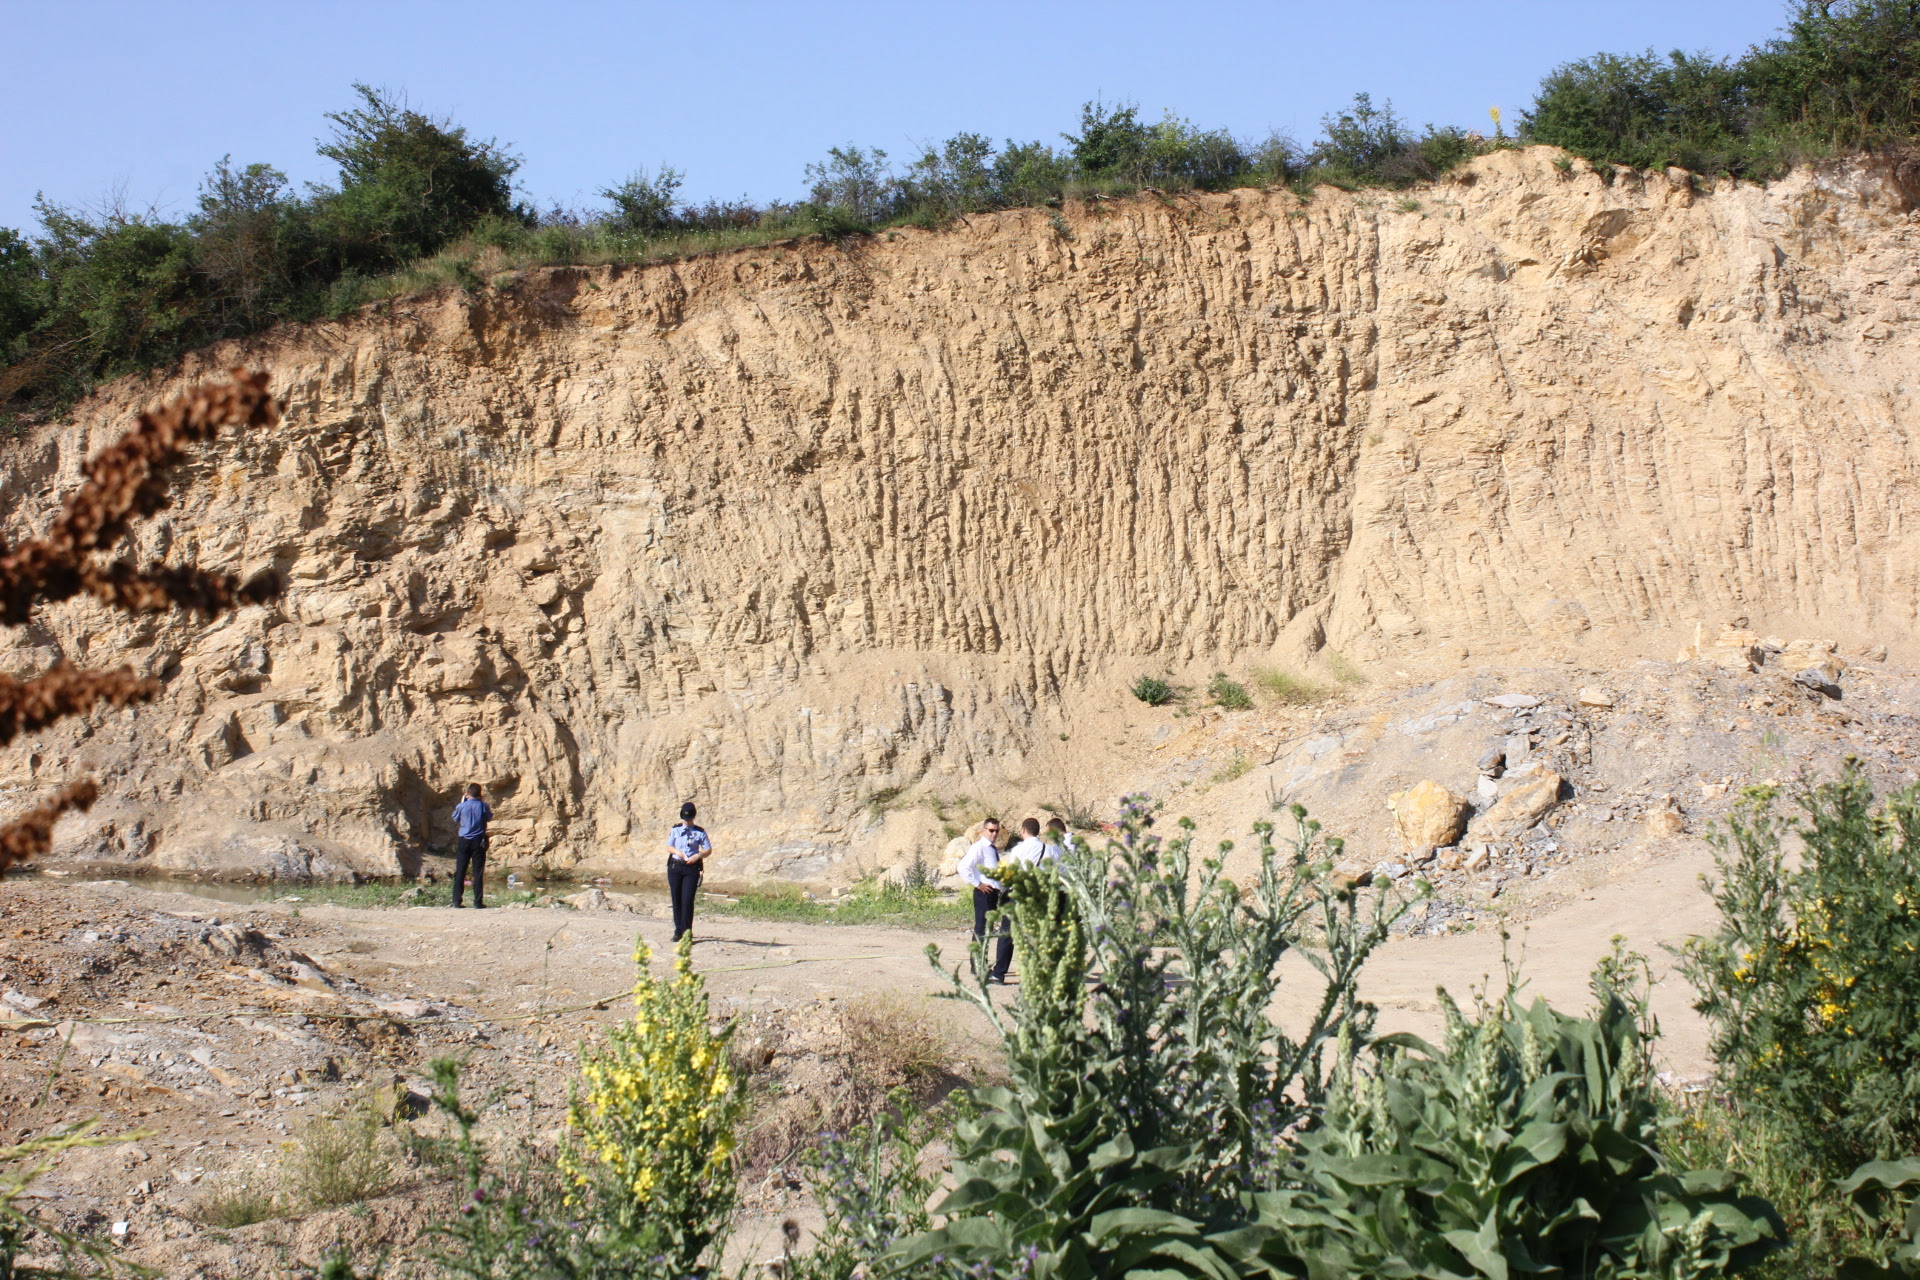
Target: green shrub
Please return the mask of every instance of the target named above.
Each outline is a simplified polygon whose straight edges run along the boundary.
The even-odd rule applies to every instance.
[[[1857,1170],[1838,1187],[1871,1237],[1870,1253],[1844,1260],[1836,1274],[1840,1280],[1915,1280],[1920,1277],[1920,1158],[1901,1161],[1871,1162]]]
[[[1804,819],[1783,821],[1776,813],[1777,789],[1750,787],[1715,843],[1718,880],[1711,888],[1722,917],[1718,932],[1686,948],[1682,964],[1713,1031],[1711,1047],[1722,1084],[1752,1123],[1789,1149],[1810,1173],[1836,1178],[1868,1159],[1895,1158],[1920,1149],[1920,969],[1920,787],[1896,792],[1875,810],[1870,784],[1858,766],[1851,763],[1838,780],[1802,785],[1795,795]],[[1784,837],[1799,836],[1801,866],[1789,868]]]
[[[1174,701],[1177,695],[1173,686],[1165,680],[1143,675],[1136,680],[1131,687],[1132,696],[1150,706],[1162,706]]]
[[[1244,686],[1232,680],[1222,671],[1212,677],[1207,687],[1208,696],[1216,706],[1231,710],[1247,710],[1252,708],[1253,700]]]
[[[1784,34],[1732,61],[1676,51],[1666,56],[1601,54],[1558,67],[1545,78],[1521,129],[1526,140],[1560,146],[1601,164],[1626,164],[1647,170],[1668,165],[1761,178],[1779,175],[1794,159],[1848,149],[1907,143],[1920,127],[1920,10],[1896,0],[1797,0]]]
[[[1357,93],[1347,110],[1324,117],[1322,134],[1307,154],[1299,181],[1308,186],[1318,181],[1348,188],[1365,185],[1399,187],[1433,179],[1484,150],[1485,140],[1458,128],[1429,126],[1419,135],[1394,113],[1391,102],[1376,107],[1367,93]]]
[[[663,165],[655,176],[644,169],[637,170],[618,187],[600,190],[599,194],[613,205],[614,215],[610,220],[611,230],[645,235],[669,229],[673,226],[675,197],[684,180],[683,175],[671,167]]]
[[[1750,113],[1748,95],[1737,67],[1723,60],[1675,52],[1663,59],[1650,52],[1635,56],[1603,54],[1561,66],[1544,79],[1532,109],[1523,115],[1523,131],[1529,140],[1561,147],[1604,164],[1623,163],[1645,170],[1674,165],[1705,171],[1749,171],[1754,161],[1747,125]]]
[[[1289,1224],[1295,1248],[1327,1275],[1404,1276],[1500,1276],[1522,1272],[1613,1280],[1719,1275],[1742,1270],[1778,1245],[1785,1230],[1766,1200],[1738,1194],[1735,1174],[1675,1168],[1661,1157],[1662,1106],[1655,1086],[1643,999],[1617,986],[1618,964],[1595,979],[1596,1009],[1586,1018],[1556,1013],[1542,999],[1523,1006],[1510,974],[1507,993],[1467,1016],[1441,991],[1448,1035],[1438,1048],[1409,1035],[1387,1037],[1371,1047],[1369,1067],[1340,1052],[1321,1123],[1303,1136],[1283,1172],[1288,1186],[1259,1197],[1263,1219]]]

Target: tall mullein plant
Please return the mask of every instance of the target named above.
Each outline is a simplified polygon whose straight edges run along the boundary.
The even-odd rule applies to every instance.
[[[1332,885],[1329,866],[1340,850],[1296,809],[1294,837],[1277,849],[1269,823],[1255,827],[1259,851],[1251,881],[1243,888],[1224,874],[1231,843],[1196,859],[1190,823],[1166,841],[1152,832],[1152,811],[1145,799],[1128,799],[1117,836],[1100,852],[1075,841],[1058,866],[1008,872],[1010,922],[1019,960],[1019,994],[1011,1006],[997,1002],[984,977],[984,945],[951,974],[952,994],[977,1004],[1006,1044],[1009,1088],[975,1090],[976,1113],[956,1125],[955,1190],[938,1208],[945,1225],[905,1243],[893,1259],[903,1265],[960,1262],[1064,1277],[1144,1265],[1200,1273],[1252,1265],[1270,1231],[1250,1224],[1239,1194],[1250,1149],[1311,1112],[1321,1092],[1322,1055],[1343,1027],[1354,1044],[1368,1039],[1373,1013],[1354,993],[1359,968],[1402,908],[1384,894],[1367,910]],[[1271,1020],[1281,958],[1298,948],[1320,973],[1322,986],[1311,1018],[1296,1038]]]
[[[1179,835],[1164,841],[1151,832],[1152,816],[1144,797],[1127,800],[1120,832],[1103,857],[1086,850],[1063,862],[1060,879],[1085,924],[1098,976],[1087,1009],[1101,1038],[1116,1049],[1111,1068],[1131,1139],[1142,1149],[1178,1143],[1200,1152],[1204,1175],[1193,1188],[1206,1198],[1231,1193],[1251,1154],[1313,1112],[1324,1095],[1324,1054],[1343,1027],[1354,1044],[1371,1038],[1374,1012],[1356,993],[1359,970],[1407,904],[1389,893],[1375,895],[1371,907],[1330,880],[1343,846],[1295,805],[1291,838],[1277,847],[1272,823],[1254,824],[1258,851],[1250,883],[1243,887],[1225,874],[1232,841],[1196,857],[1191,820],[1178,822]],[[1311,1018],[1295,1038],[1270,1017],[1280,984],[1279,962],[1290,951],[1298,952],[1319,974],[1321,985]]]

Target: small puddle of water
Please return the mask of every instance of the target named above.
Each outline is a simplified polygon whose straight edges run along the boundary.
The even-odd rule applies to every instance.
[[[8,873],[5,880],[77,884],[99,883],[122,884],[155,892],[185,894],[229,904],[244,905],[278,901],[321,905],[327,901],[324,890],[310,893],[298,885],[279,883],[251,884],[188,880],[163,877],[128,877],[103,880],[79,876],[63,876],[29,870]],[[565,897],[594,886],[578,882],[516,882],[511,884],[488,878],[488,896],[502,899],[525,892]],[[660,888],[615,882],[599,884],[604,891],[635,897],[649,907],[668,904],[668,895]],[[451,889],[446,883],[426,885],[428,905],[449,905]]]

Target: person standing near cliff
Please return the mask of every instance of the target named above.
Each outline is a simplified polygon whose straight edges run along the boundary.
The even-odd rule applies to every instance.
[[[673,943],[677,944],[692,930],[695,896],[702,877],[704,861],[712,849],[709,835],[693,821],[697,815],[696,805],[688,801],[679,810],[680,821],[671,828],[667,842],[669,850],[667,878],[673,918]]]
[[[482,798],[482,789],[476,782],[467,786],[464,796],[454,807],[453,817],[457,825],[456,858],[452,907],[463,908],[464,889],[469,867],[472,872],[474,908],[484,908],[483,889],[484,864],[488,845],[487,826],[493,812]]]
[[[972,887],[975,922],[972,936],[977,942],[986,939],[989,914],[1000,907],[1004,899],[1004,885],[986,873],[998,868],[1000,861],[998,842],[1001,829],[997,819],[989,817],[982,823],[981,836],[960,859],[957,870],[961,878]],[[995,959],[990,972],[991,981],[1004,984],[1011,962],[1013,946],[1006,922],[1002,921]]]

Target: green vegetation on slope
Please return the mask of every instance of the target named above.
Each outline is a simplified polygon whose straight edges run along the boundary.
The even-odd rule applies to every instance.
[[[41,200],[38,235],[0,228],[0,422],[59,412],[103,379],[166,365],[191,349],[282,323],[341,314],[366,302],[446,284],[475,289],[506,281],[508,271],[534,266],[659,261],[815,233],[833,239],[898,226],[938,227],[963,214],[1138,192],[1287,185],[1307,196],[1315,185],[1402,187],[1438,176],[1472,156],[1520,142],[1549,142],[1595,161],[1769,178],[1800,159],[1909,142],[1920,106],[1920,4],[1890,0],[1800,0],[1781,36],[1733,61],[1692,54],[1596,55],[1548,74],[1517,138],[1433,124],[1417,130],[1365,93],[1323,120],[1322,134],[1306,148],[1279,134],[1252,142],[1169,114],[1148,121],[1133,103],[1088,102],[1060,145],[959,133],[896,168],[885,151],[850,144],[805,167],[806,198],[793,202],[681,202],[682,173],[670,167],[638,171],[602,192],[604,210],[535,209],[514,195],[515,155],[363,84],[355,107],[328,115],[333,131],[318,153],[340,166],[336,184],[296,192],[276,167],[221,160],[204,181],[195,210],[180,221],[114,204],[87,210]]]
[[[1603,54],[1559,67],[1545,79],[1522,128],[1527,140],[1559,146],[1597,162],[1647,169],[1669,166],[1762,179],[1780,175],[1794,162],[1848,151],[1910,144],[1920,126],[1920,6],[1905,0],[1799,0],[1783,35],[1731,61],[1676,50],[1666,56]]]

